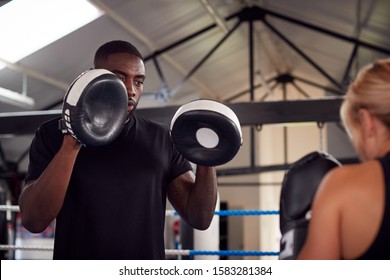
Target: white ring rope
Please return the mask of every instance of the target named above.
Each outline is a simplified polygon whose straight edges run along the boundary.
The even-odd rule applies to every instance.
[[[176,216],[176,211],[174,210],[166,210],[166,214],[167,218],[169,216]]]
[[[7,211],[16,212],[20,212],[20,209],[18,205],[0,205],[0,211]],[[165,212],[167,216],[175,216],[175,210],[166,210],[166,212]]]
[[[53,250],[53,246],[29,246],[11,245],[0,245],[0,250],[20,250],[39,251],[51,251]],[[175,256],[173,255],[189,256],[190,254],[190,250],[180,250],[170,249],[166,249],[165,252],[166,255]]]
[[[16,212],[20,212],[20,209],[18,205],[0,205],[0,211],[7,211]],[[166,216],[175,216],[175,210],[166,210]]]
[[[279,252],[273,252],[251,251],[233,251],[229,250],[225,251],[208,251],[192,250],[188,250],[166,249],[164,253],[168,256],[183,256],[206,255],[222,255],[227,256],[231,255],[252,256],[275,256],[279,254]],[[254,210],[226,210],[222,211],[216,211],[215,215],[225,216],[234,215],[278,215],[280,211],[276,210],[268,211]],[[23,250],[46,251],[53,251],[53,246],[34,246],[8,245],[0,244],[0,251],[3,250],[9,251],[10,250]],[[0,211],[4,211],[19,212],[20,210],[19,205],[0,205]],[[178,213],[174,210],[166,210],[166,216],[178,216]]]
[[[170,249],[166,249],[165,252],[166,255],[169,256],[189,256],[190,254],[190,250],[182,250]]]
[[[19,206],[15,205],[0,205],[0,211],[7,211],[16,212],[20,212],[20,210]]]
[[[205,255],[209,255],[232,256],[278,256],[280,252],[260,251],[253,251],[231,250],[210,251],[200,250],[185,250],[169,249],[165,249],[165,256],[186,256]],[[48,251],[52,251],[54,247],[46,246],[26,246],[4,245],[0,245],[0,250],[27,250]]]
[[[0,211],[7,211],[16,212],[20,212],[20,209],[18,205],[0,205]],[[166,216],[175,216],[175,210],[166,210]]]
[[[25,250],[42,251],[52,251],[53,249],[53,247],[51,246],[29,246],[11,245],[0,245],[0,250]]]
[[[222,211],[217,211],[216,210],[215,215],[225,216],[236,215],[278,215],[280,211],[276,210],[224,210]],[[19,206],[15,205],[0,205],[0,211],[1,211],[21,212]],[[166,210],[166,216],[178,216],[178,213],[174,210]]]

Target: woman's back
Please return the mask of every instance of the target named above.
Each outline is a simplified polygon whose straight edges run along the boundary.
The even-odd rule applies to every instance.
[[[301,252],[300,258],[319,259],[356,259],[363,255],[371,246],[375,240],[381,226],[385,202],[384,196],[385,196],[384,178],[381,166],[379,160],[365,162],[361,164],[349,165],[331,170],[323,180],[314,200],[312,210],[312,218],[310,224],[309,233],[306,243]]]
[[[362,164],[346,167],[340,172],[344,172],[345,180],[338,181],[342,184],[345,183],[340,194],[343,198],[343,202],[341,205],[341,238],[342,242],[341,247],[341,257],[344,259],[354,259],[358,258],[362,255],[369,249],[376,238],[382,224],[385,202],[385,184],[382,169],[379,161],[370,161]]]

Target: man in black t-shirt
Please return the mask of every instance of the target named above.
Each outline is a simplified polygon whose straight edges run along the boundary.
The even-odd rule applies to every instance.
[[[37,131],[30,148],[30,158],[25,187],[19,199],[23,225],[30,231],[35,233],[43,231],[56,218],[56,229],[54,251],[54,259],[164,259],[164,229],[166,198],[189,225],[197,229],[203,230],[208,228],[213,217],[217,198],[216,173],[214,167],[197,166],[195,176],[188,161],[176,149],[171,140],[167,126],[141,117],[134,112],[141,97],[145,78],[145,69],[142,56],[134,46],[125,41],[112,41],[103,45],[96,51],[94,62],[95,68],[110,70],[125,83],[128,94],[128,119],[122,132],[114,141],[107,145],[97,147],[83,146],[70,135],[63,135],[57,126],[58,119],[43,123]]]

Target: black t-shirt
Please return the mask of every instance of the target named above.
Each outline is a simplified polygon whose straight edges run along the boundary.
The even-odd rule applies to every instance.
[[[167,186],[169,182],[187,171],[192,170],[189,162],[181,156],[172,143],[167,126],[141,117],[134,114],[132,118],[126,125],[119,137],[108,145],[100,147],[83,147],[77,157],[63,206],[56,220],[56,229],[53,259],[164,259],[164,230]],[[30,161],[26,181],[37,179],[55,155],[61,145],[63,137],[61,132],[58,128],[58,118],[45,123],[38,129],[30,149]]]

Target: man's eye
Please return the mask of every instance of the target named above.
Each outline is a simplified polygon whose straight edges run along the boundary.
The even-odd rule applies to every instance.
[[[125,77],[121,76],[123,75],[116,74],[117,77],[123,82],[125,82]]]
[[[143,81],[142,80],[138,80],[136,81],[135,82],[136,86],[142,86],[143,85]]]

